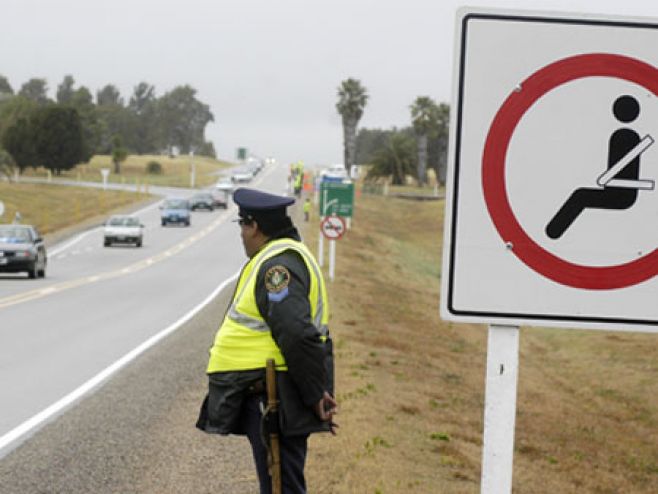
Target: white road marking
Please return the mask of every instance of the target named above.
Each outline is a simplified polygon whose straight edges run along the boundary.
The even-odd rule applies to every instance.
[[[68,281],[54,284],[46,288],[41,288],[17,294],[0,299],[0,309],[64,291],[65,290],[96,282],[115,278],[124,275],[134,273],[154,265],[158,262],[168,258],[182,251],[207,235],[220,225],[228,220],[229,215],[225,215],[212,222],[206,230],[200,235],[195,235],[193,240],[187,239],[163,252],[151,257],[137,262],[133,264],[119,269]]]
[[[39,427],[105,381],[115,373],[191,319],[222,291],[227,285],[236,280],[240,272],[239,270],[231,277],[223,281],[210,295],[194,308],[171,325],[150,338],[129,352],[86,382],[62,398],[0,437],[0,458],[9,451],[8,446],[12,443],[22,438]],[[57,250],[60,252],[80,240],[79,238]],[[81,281],[74,281],[60,284],[69,287],[74,286]],[[208,227],[208,232],[212,231],[220,222],[226,219],[228,215],[219,220],[216,225]],[[20,294],[16,297],[26,296],[34,298],[32,292],[25,294]],[[141,261],[147,266],[158,261],[153,257],[151,263]],[[79,237],[85,236],[92,232],[89,231]],[[117,272],[116,276],[127,268]],[[171,255],[168,250],[164,255]],[[103,279],[103,274],[98,276]]]
[[[71,405],[90,391],[98,386],[119,370],[164,338],[175,331],[199,312],[224,289],[227,285],[235,280],[239,276],[239,271],[231,277],[225,280],[218,286],[199,304],[168,327],[151,337],[97,374],[86,382],[62,398],[0,437],[0,457],[3,457],[3,449],[43,424],[49,419]]]

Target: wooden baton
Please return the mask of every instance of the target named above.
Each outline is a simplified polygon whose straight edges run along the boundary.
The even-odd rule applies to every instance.
[[[273,494],[281,494],[282,490],[281,477],[280,449],[279,444],[278,423],[270,424],[269,428],[270,452],[269,471],[271,479]],[[267,409],[269,416],[269,420],[278,421],[278,406],[276,388],[276,376],[274,359],[268,359],[266,362],[266,377],[267,399]]]

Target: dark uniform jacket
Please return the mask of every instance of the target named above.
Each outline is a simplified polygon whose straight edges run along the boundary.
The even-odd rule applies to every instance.
[[[265,261],[257,273],[255,298],[259,311],[271,330],[272,336],[285,358],[288,372],[277,372],[277,392],[280,403],[280,433],[289,436],[330,430],[329,424],[319,420],[312,408],[323,396],[325,390],[333,394],[333,355],[332,342],[328,335],[325,343],[321,340],[320,333],[312,321],[309,301],[310,277],[306,265],[298,253],[288,250]],[[249,393],[264,392],[264,368],[251,371],[224,372],[209,374],[209,392],[202,406],[197,427],[207,432],[225,434],[243,434],[240,425],[240,415],[243,398]],[[284,266],[291,274],[287,295],[283,298],[271,296],[265,286],[265,273],[274,266]],[[300,240],[296,230],[292,229],[285,237]]]

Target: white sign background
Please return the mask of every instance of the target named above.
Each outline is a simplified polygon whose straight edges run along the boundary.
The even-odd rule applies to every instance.
[[[552,280],[527,266],[508,248],[495,227],[485,204],[482,183],[482,153],[492,121],[510,93],[532,74],[553,63],[575,55],[605,53],[633,58],[653,66],[658,65],[658,24],[615,18],[562,16],[556,14],[520,17],[500,11],[471,15],[464,10],[459,17],[451,129],[450,166],[446,204],[446,224],[441,312],[445,319],[502,324],[532,324],[658,332],[658,281],[655,277],[629,287],[613,289],[578,289]],[[641,137],[648,134],[658,140],[658,99],[646,88],[616,77],[584,77],[556,87],[539,98],[523,115],[511,137],[505,164],[505,182],[512,211],[526,234],[542,248],[568,262],[588,266],[611,266],[629,262],[658,249],[658,190],[639,191],[636,203],[627,210],[586,209],[558,240],[548,238],[543,229],[573,191],[582,187],[596,187],[596,178],[606,170],[609,136],[620,127],[633,128]],[[642,107],[638,119],[628,124],[619,123],[612,114],[612,104],[620,95],[632,95]],[[641,155],[640,178],[658,181],[658,142]]]

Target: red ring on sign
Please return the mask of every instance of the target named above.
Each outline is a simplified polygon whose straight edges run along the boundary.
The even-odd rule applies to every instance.
[[[626,56],[610,54],[585,54],[562,59],[546,66],[534,73],[521,84],[521,90],[510,94],[495,116],[487,136],[482,159],[482,183],[484,196],[488,211],[499,234],[505,243],[511,243],[513,253],[525,264],[538,273],[556,282],[576,288],[591,289],[615,289],[627,287],[643,282],[658,274],[658,248],[640,258],[623,264],[608,266],[590,266],[571,263],[552,254],[533,241],[523,229],[511,208],[505,182],[505,169],[506,157],[510,141],[517,125],[524,114],[541,96],[563,84],[580,78],[591,77],[612,77],[632,82],[642,86],[658,97],[658,70],[651,65]]]
[[[344,234],[346,229],[346,225],[344,219],[339,216],[332,216],[334,215],[325,217],[321,222],[320,227],[323,235],[330,240],[337,240],[341,239]],[[329,235],[325,230],[325,225],[331,225],[334,221],[338,221],[340,225],[340,229],[337,230],[335,226],[331,229],[337,234],[334,236]]]

